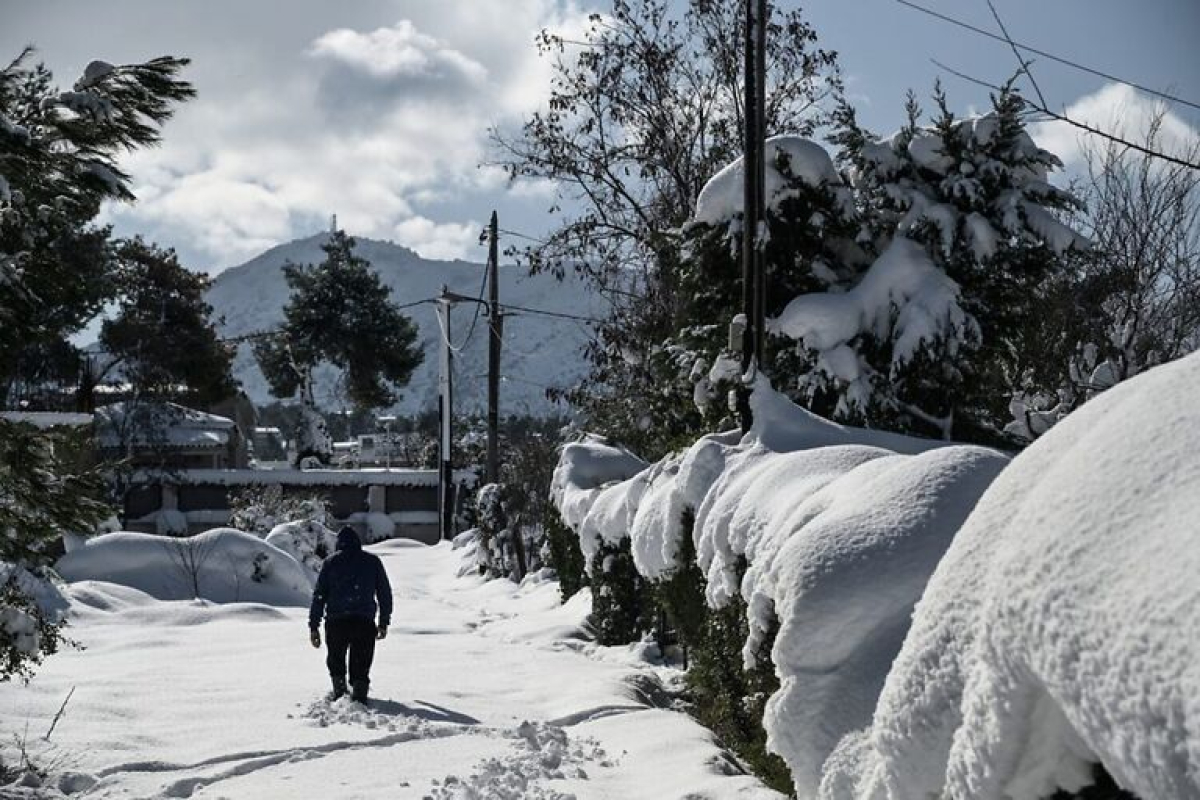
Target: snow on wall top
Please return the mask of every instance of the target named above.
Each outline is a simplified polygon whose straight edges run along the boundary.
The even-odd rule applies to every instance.
[[[1090,762],[1102,762],[1119,785],[1141,797],[1200,797],[1200,548],[1195,521],[1200,517],[1200,357],[1199,353],[1140,375],[1088,402],[1019,455],[986,492],[949,549],[915,611],[913,626],[883,690],[871,727],[845,739],[826,766],[822,798],[926,797],[1029,800],[1051,795],[1056,787],[1074,791],[1091,782]]]
[[[577,531],[583,522],[585,515],[607,484],[624,480],[646,469],[647,463],[623,448],[608,444],[602,437],[588,436],[584,441],[564,445],[552,478],[551,495],[566,524]]]
[[[742,652],[748,667],[756,664],[770,633],[778,629],[771,658],[781,682],[764,719],[771,748],[786,759],[802,797],[816,793],[824,761],[844,735],[867,724],[924,585],[976,500],[1008,460],[996,451],[849,427],[829,422],[796,406],[761,379],[751,396],[755,424],[744,437],[738,430],[704,437],[685,451],[590,493],[576,492],[563,517],[579,534],[582,550],[591,558],[600,541],[618,542],[628,536],[637,571],[651,580],[664,578],[677,567],[686,510],[695,513],[691,534],[698,566],[706,576],[708,605],[721,608],[737,595],[746,600],[750,634]]]
[[[819,144],[800,136],[782,135],[766,140],[765,195],[768,206],[778,202],[786,195],[788,177],[776,164],[784,163],[789,174],[807,185],[816,187],[827,184],[841,184],[841,179],[827,151]],[[693,221],[716,226],[742,214],[744,201],[743,186],[743,158],[739,158],[721,170],[706,183],[698,198]]]

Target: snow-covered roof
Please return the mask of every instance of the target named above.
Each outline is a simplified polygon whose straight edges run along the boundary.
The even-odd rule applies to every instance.
[[[295,469],[192,469],[172,471],[145,470],[140,472],[134,477],[135,482],[160,481],[184,485],[210,485],[233,486],[259,485],[314,486],[400,486],[433,487],[438,485],[438,470],[377,468],[348,470],[324,469],[303,470]],[[455,472],[455,481],[466,481],[474,474],[464,469]]]
[[[231,419],[172,403],[129,403],[121,402],[101,407],[96,411],[97,437],[101,447],[121,447],[128,443],[173,448],[218,448],[227,445],[237,425]]]
[[[92,424],[94,419],[92,414],[82,413],[48,412],[0,411],[0,418],[10,422],[28,424],[43,429],[58,427],[84,427]]]

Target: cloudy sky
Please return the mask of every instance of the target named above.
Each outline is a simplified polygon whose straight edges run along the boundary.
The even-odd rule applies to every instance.
[[[488,167],[488,126],[513,127],[545,97],[550,65],[537,54],[532,39],[543,27],[577,34],[590,10],[605,11],[608,0],[345,0],[179,0],[0,0],[0,56],[6,59],[31,42],[64,84],[73,81],[90,59],[126,63],[168,53],[193,58],[188,74],[200,93],[167,127],[164,147],[128,158],[139,202],[107,212],[121,234],[139,233],[176,248],[189,266],[214,272],[239,263],[272,245],[325,228],[332,213],[353,234],[394,240],[432,258],[482,258],[476,237],[491,208],[500,208],[505,227],[537,234],[553,224],[546,186],[508,186],[498,170]],[[954,28],[889,0],[825,0],[803,4],[824,45],[839,51],[848,87],[866,125],[884,133],[898,126],[906,88],[926,94],[939,72],[931,58],[996,83],[1011,75],[1015,61],[1006,46]],[[1200,103],[1200,52],[1193,41],[1200,26],[1199,0],[995,0],[1015,39],[1117,75]],[[1034,69],[1050,103],[1099,124],[1135,128],[1154,105],[1149,98],[1099,78],[1043,60]],[[923,5],[992,29],[985,0],[922,0]],[[944,75],[953,106],[964,113],[987,104],[987,90]],[[1168,125],[1170,136],[1185,140],[1200,130],[1200,110],[1177,104]],[[1038,137],[1070,161],[1077,148],[1074,133],[1046,125]]]

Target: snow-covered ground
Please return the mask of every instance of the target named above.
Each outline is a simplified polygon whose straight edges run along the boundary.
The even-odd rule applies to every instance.
[[[17,758],[16,741],[22,738],[32,759],[53,769],[50,784],[40,790],[4,787],[4,797],[57,796],[58,790],[91,798],[435,798],[780,798],[740,770],[690,717],[670,708],[672,671],[646,663],[631,651],[595,647],[580,626],[589,609],[586,592],[559,606],[558,585],[455,578],[461,552],[394,540],[371,548],[384,559],[397,602],[391,633],[377,648],[370,709],[323,699],[328,686],[322,656],[308,645],[304,608],[157,600],[133,588],[92,581],[71,583],[71,633],[84,647],[51,657],[28,686],[0,684],[0,751],[9,765]],[[42,739],[72,687],[74,694],[48,742]]]

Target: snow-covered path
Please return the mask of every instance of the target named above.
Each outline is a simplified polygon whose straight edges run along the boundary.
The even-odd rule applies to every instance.
[[[668,672],[643,664],[625,650],[598,648],[585,640],[579,626],[586,609],[581,599],[559,607],[554,583],[515,589],[507,582],[454,578],[459,556],[446,545],[428,548],[398,541],[372,548],[385,560],[395,592],[396,608],[390,636],[377,648],[370,709],[322,700],[327,687],[322,655],[308,645],[304,609],[155,601],[138,592],[107,584],[83,583],[71,587],[77,610],[69,632],[87,648],[51,657],[29,686],[0,684],[0,732],[11,764],[13,734],[26,738],[30,756],[54,772],[53,785],[79,796],[99,798],[563,798],[780,798],[737,769],[715,746],[710,734],[684,714],[666,709]],[[77,688],[49,743],[41,739],[71,686]]]

